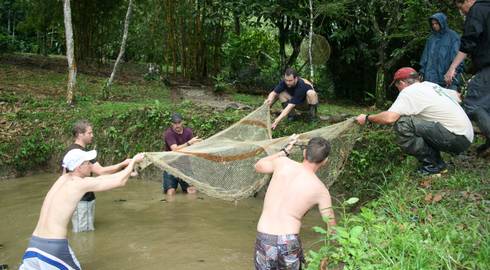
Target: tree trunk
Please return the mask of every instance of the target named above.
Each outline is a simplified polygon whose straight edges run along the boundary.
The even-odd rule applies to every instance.
[[[167,33],[167,37],[168,47],[167,51],[169,51],[169,57],[172,61],[172,71],[174,78],[177,74],[177,62],[178,48],[177,50],[175,19],[173,15],[175,12],[175,7],[172,0],[168,0],[164,3],[166,4],[165,16],[165,20],[168,27]]]
[[[11,33],[11,11],[9,8],[8,13],[7,28],[7,32],[9,36]]]
[[[294,36],[292,33],[301,33],[302,31],[303,26],[301,24],[299,20],[295,19],[291,21],[289,21],[289,22],[287,30],[288,31],[289,41],[293,49],[292,53],[289,57],[286,63],[286,67],[291,67],[295,62],[298,56],[299,56],[302,40],[301,35],[299,38]]]
[[[285,71],[286,67],[286,63],[285,57],[286,59],[286,53],[285,48],[287,36],[287,27],[284,26],[284,18],[283,18],[275,25],[278,27],[279,33],[279,46],[280,66],[281,71],[280,69],[281,74]]]
[[[234,30],[236,35],[239,36],[240,36],[241,32],[241,28],[240,17],[239,15],[235,13],[234,16]]]
[[[12,21],[12,39],[15,40],[15,30],[16,26],[15,21],[15,15]]]
[[[110,92],[110,88],[115,76],[119,62],[120,62],[124,54],[125,50],[128,33],[129,23],[130,23],[130,19],[132,8],[132,0],[129,0],[128,8],[127,11],[125,19],[123,35],[119,54],[114,65],[113,70],[109,79],[107,82],[106,86],[103,90],[103,96],[105,99],[109,97]]]
[[[313,81],[314,79],[314,70],[312,56],[312,49],[313,29],[313,20],[314,22],[313,15],[313,0],[309,0],[310,16],[310,20],[309,37],[308,56],[309,60],[310,70],[310,80]]]
[[[375,99],[375,103],[377,108],[381,108],[384,104],[386,95],[385,80],[385,71],[383,65],[379,65],[378,68],[376,76],[376,80]]]
[[[70,0],[64,0],[64,19],[66,42],[66,55],[68,63],[69,74],[68,78],[67,93],[67,103],[71,106],[73,103],[74,92],[76,85],[76,79],[77,71],[74,54],[74,46],[73,33],[71,13]]]

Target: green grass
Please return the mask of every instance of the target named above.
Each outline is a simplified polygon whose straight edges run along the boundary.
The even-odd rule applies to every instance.
[[[308,255],[309,269],[317,269],[322,260],[331,266],[345,264],[345,269],[489,269],[490,247],[490,171],[487,160],[471,158],[469,162],[445,155],[444,159],[455,163],[448,175],[435,179],[421,179],[410,174],[417,167],[414,159],[403,154],[396,145],[393,133],[389,127],[370,126],[364,130],[362,138],[357,142],[345,168],[335,185],[331,187],[331,193],[341,200],[354,196],[361,198],[360,202],[353,206],[338,204],[339,224],[336,235],[330,235],[320,225],[315,229],[319,234],[319,242]],[[185,115],[187,123],[199,136],[206,138],[244,117],[250,111],[230,110],[220,112],[185,101],[178,103],[171,103],[169,89],[157,81],[134,80],[116,81],[108,101],[101,100],[101,90],[106,78],[93,75],[79,74],[75,108],[66,107],[65,100],[66,74],[40,68],[32,68],[0,63],[0,99],[2,127],[0,146],[0,176],[15,173],[20,174],[46,168],[58,168],[63,148],[69,143],[71,126],[77,119],[86,118],[94,124],[96,145],[103,164],[111,164],[141,151],[158,151],[163,148],[161,134],[169,125],[170,112],[177,111]],[[312,130],[324,126],[326,122],[284,121],[272,135],[276,137]],[[331,102],[319,105],[319,114],[324,115],[341,115],[354,116],[369,109]],[[234,93],[230,96],[235,101],[255,107],[261,105],[265,97]],[[280,106],[276,104],[272,111],[280,111]]]
[[[410,162],[405,162],[387,178],[385,184],[378,187],[379,197],[369,202],[355,212],[346,212],[340,220],[336,235],[323,234],[321,239],[323,244],[317,251],[310,252],[308,256],[310,263],[308,269],[317,269],[322,260],[328,260],[331,267],[345,262],[345,269],[489,269],[490,265],[490,214],[489,194],[490,173],[486,165],[472,170],[463,167],[455,169],[451,174],[438,178],[416,178],[409,173],[414,169]]]

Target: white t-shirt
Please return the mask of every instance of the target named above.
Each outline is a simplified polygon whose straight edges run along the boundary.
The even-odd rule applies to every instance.
[[[407,87],[401,91],[393,104],[388,111],[397,113],[403,116],[408,116],[413,115],[427,121],[437,122],[456,135],[464,135],[472,143],[474,136],[472,124],[468,117],[458,102],[460,101],[456,91],[443,88],[436,84],[429,82],[417,82]]]

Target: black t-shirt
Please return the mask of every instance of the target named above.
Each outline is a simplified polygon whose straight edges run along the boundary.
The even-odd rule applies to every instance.
[[[79,149],[84,151],[88,151],[85,148],[78,144],[73,143],[73,144],[68,147],[63,155],[63,157],[71,150],[75,149]],[[94,192],[86,192],[81,199],[81,201],[90,201],[95,200],[95,196]],[[94,159],[90,161],[93,165],[94,164],[96,163],[96,159]],[[63,166],[62,169],[63,171]]]
[[[292,99],[288,102],[297,105],[302,104],[305,100],[307,91],[313,89],[312,86],[304,82],[304,80],[298,77],[298,80],[295,86],[291,87],[292,88],[287,87],[287,85],[284,80],[280,80],[282,81],[274,88],[274,92],[278,94],[284,91],[285,89],[292,97]]]
[[[490,0],[477,0],[470,9],[466,17],[460,45],[460,51],[471,55],[474,66],[478,72],[487,67],[490,66]]]

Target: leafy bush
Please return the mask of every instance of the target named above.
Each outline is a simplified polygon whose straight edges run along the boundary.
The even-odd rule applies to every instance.
[[[0,54],[14,51],[15,48],[14,43],[15,42],[11,37],[11,36],[0,32]]]
[[[364,200],[377,196],[371,191],[375,190],[386,181],[396,168],[400,166],[401,162],[406,156],[396,143],[395,135],[391,128],[386,126],[375,126],[373,127],[366,127],[362,137],[355,145],[349,157],[349,161],[336,182],[331,189],[340,193],[349,193],[346,195],[358,197]]]
[[[36,131],[34,133],[24,139],[21,143],[15,155],[13,160],[13,164],[18,172],[22,174],[29,170],[35,169],[40,167],[46,164],[50,159],[55,149],[54,143],[47,139],[51,137],[46,132]]]
[[[248,85],[260,86],[269,85],[273,82],[277,81],[279,63],[277,54],[278,50],[278,45],[276,41],[272,30],[265,28],[246,28],[240,35],[230,34],[227,41],[223,46],[224,62],[228,68],[228,80],[236,80],[239,84]]]
[[[392,175],[393,182],[382,189],[380,197],[361,208],[358,213],[345,213],[345,202],[341,207],[343,214],[335,228],[336,234],[331,234],[321,227],[314,227],[315,231],[321,234],[321,247],[316,251],[310,251],[307,255],[308,269],[329,269],[342,265],[347,269],[489,269],[490,263],[488,257],[490,250],[488,208],[484,199],[489,194],[482,186],[488,185],[488,180],[482,179],[482,172],[467,173],[468,171],[454,174],[443,179],[433,179],[431,185],[418,186],[406,173],[406,168],[402,167]],[[453,182],[462,186],[464,191],[454,190]]]
[[[219,74],[213,77],[214,81],[213,90],[216,94],[222,94],[226,92],[229,88],[229,86],[230,84],[226,82],[224,76],[221,74]]]

